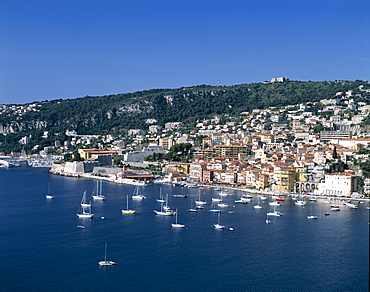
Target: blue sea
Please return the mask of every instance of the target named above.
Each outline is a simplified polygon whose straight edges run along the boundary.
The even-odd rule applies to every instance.
[[[364,203],[355,210],[341,204],[341,212],[330,212],[330,206],[319,199],[304,206],[296,206],[290,198],[286,198],[281,207],[276,207],[284,216],[271,218],[271,224],[266,224],[266,214],[271,208],[267,201],[262,203],[263,208],[257,211],[252,207],[257,204],[257,195],[253,195],[252,203],[240,205],[233,203],[243,194],[237,190],[231,190],[229,195],[222,200],[230,205],[221,212],[220,222],[227,227],[221,231],[211,226],[218,221],[217,214],[209,212],[212,197],[217,197],[218,192],[214,189],[186,188],[155,184],[141,189],[147,199],[140,201],[130,200],[135,187],[103,182],[106,201],[93,202],[94,219],[79,219],[76,215],[84,190],[90,196],[96,184],[95,180],[57,176],[49,174],[46,168],[32,168],[23,165],[17,168],[0,169],[0,291],[368,291],[369,274],[369,211]],[[169,205],[174,209],[178,208],[178,222],[187,225],[183,230],[170,227],[176,217],[156,215],[152,210],[159,210],[160,206],[156,201],[160,194],[160,187],[164,196],[169,195]],[[204,209],[194,213],[186,211],[198,197],[198,191],[207,203]],[[107,259],[118,262],[117,266],[99,267],[98,261],[103,260],[105,243],[107,243]],[[136,210],[135,215],[122,215],[121,210],[126,208],[126,195],[130,195],[129,207]],[[45,199],[49,182],[55,199]],[[173,194],[186,194],[188,198],[174,198]],[[308,220],[307,215],[318,215],[317,220]]]

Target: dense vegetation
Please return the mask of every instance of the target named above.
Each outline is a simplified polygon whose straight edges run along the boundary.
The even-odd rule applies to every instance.
[[[4,128],[12,126],[12,134],[0,135],[0,151],[17,150],[23,146],[18,143],[21,136],[32,135],[34,142],[41,146],[51,145],[52,140],[62,140],[66,130],[75,130],[80,134],[116,134],[123,133],[131,128],[147,130],[149,125],[145,122],[149,119],[156,119],[156,124],[163,125],[167,122],[179,121],[192,124],[199,119],[209,118],[215,115],[228,114],[232,115],[258,108],[262,109],[273,106],[284,106],[335,98],[336,93],[352,90],[356,93],[360,93],[358,86],[366,83],[357,79],[356,81],[338,81],[310,82],[293,81],[269,83],[258,83],[229,86],[214,86],[202,85],[189,88],[167,89],[154,89],[132,93],[95,97],[88,96],[74,99],[45,101],[39,103],[38,111],[28,111],[20,116],[12,112],[5,112],[0,115],[0,127]],[[48,139],[41,139],[42,131],[50,131],[54,135]]]

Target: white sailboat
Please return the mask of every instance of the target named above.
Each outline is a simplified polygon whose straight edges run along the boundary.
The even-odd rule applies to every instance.
[[[200,189],[199,191],[198,200],[194,202],[198,205],[204,205],[208,203],[206,202],[201,200],[200,195]]]
[[[93,216],[91,208],[91,203],[89,204],[86,203],[86,191],[85,191],[81,202],[80,207],[77,213],[77,216],[80,218],[86,218],[90,219],[94,217]]]
[[[213,227],[217,229],[224,229],[225,227],[225,225],[221,224],[220,223],[220,218],[221,212],[219,212],[218,215],[218,223],[214,224]]]
[[[86,191],[85,191],[82,198],[81,203],[81,207],[84,208],[90,208],[91,206],[91,201],[89,204],[86,200]]]
[[[118,264],[116,262],[107,260],[107,243],[105,243],[105,255],[104,260],[98,262],[100,266],[110,266]]]
[[[135,210],[129,209],[128,204],[128,194],[127,196],[127,200],[126,209],[122,209],[122,214],[135,214]]]
[[[103,195],[102,186],[102,181],[100,180],[101,181],[97,181],[97,183],[92,195],[92,197],[94,200],[98,200],[102,201],[105,200],[105,196]]]
[[[308,214],[307,219],[317,219],[318,217],[314,215],[309,215]],[[310,206],[310,214],[312,214],[312,203]]]
[[[168,196],[168,192],[166,195],[165,205],[163,207],[164,210],[170,210],[171,209],[168,205],[168,200],[169,202]]]
[[[147,198],[146,197],[142,195],[141,196],[140,190],[140,186],[138,185],[136,186],[135,187],[134,192],[132,196],[132,199],[138,200],[142,200]]]
[[[279,212],[275,210],[275,206],[274,209],[274,211],[273,212],[269,212],[268,211],[267,216],[281,216],[283,215]]]
[[[260,209],[263,207],[260,205],[260,201],[258,196],[257,201],[258,199],[258,204],[254,206],[254,209]]]
[[[169,210],[171,209],[165,210],[163,208],[163,203],[161,203],[161,209],[160,211],[156,210],[152,210],[158,215],[167,216],[173,216],[177,213],[173,210]]]
[[[48,199],[53,199],[54,197],[54,196],[51,191],[51,188],[50,183],[49,181],[48,187],[48,191],[46,195],[44,196]]]
[[[176,209],[176,219],[175,223],[170,224],[173,226],[171,227],[179,228],[183,228],[186,226],[183,224],[178,223],[178,209]]]
[[[219,192],[219,195],[222,196],[227,196],[230,194],[226,191],[228,190],[223,190]]]

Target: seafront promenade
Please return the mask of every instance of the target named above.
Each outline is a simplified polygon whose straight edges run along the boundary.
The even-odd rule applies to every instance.
[[[342,197],[328,196],[324,194],[308,193],[282,192],[270,190],[260,190],[239,186],[220,184],[210,184],[212,185],[195,183],[195,182],[188,183],[185,181],[180,186],[192,188],[216,188],[232,190],[236,190],[247,193],[254,194],[269,196],[288,197],[297,197],[308,198],[312,197],[319,198],[338,199],[347,201],[351,201],[366,202],[370,203],[370,198],[362,197]],[[161,177],[149,182],[142,180],[136,180],[124,178],[114,178],[91,173],[75,173],[61,172],[56,170],[51,169],[49,172],[56,175],[60,175],[69,177],[84,178],[101,180],[118,184],[134,185],[143,186],[147,186],[153,183],[168,184],[172,184],[174,183]]]

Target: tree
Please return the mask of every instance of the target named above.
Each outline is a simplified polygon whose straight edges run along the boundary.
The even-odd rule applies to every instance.
[[[336,147],[335,145],[333,151],[332,155],[333,159],[337,159],[338,158],[337,149],[336,151]]]
[[[121,164],[121,158],[119,156],[115,156],[113,159],[113,165],[116,166],[120,166]]]

